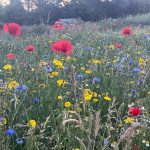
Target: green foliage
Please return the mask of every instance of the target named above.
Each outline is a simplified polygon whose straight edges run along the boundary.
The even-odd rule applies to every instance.
[[[51,24],[55,22],[55,20],[57,20],[61,18],[80,18],[85,21],[96,21],[108,18],[113,18],[124,17],[128,15],[132,15],[145,13],[149,12],[150,2],[146,0],[125,0],[119,1],[121,0],[103,1],[103,2],[99,0],[72,0],[69,2],[63,2],[63,0],[24,0],[23,2],[20,0],[12,0],[9,6],[3,7],[0,8],[0,18],[5,22],[17,22],[24,25],[30,25],[42,23],[47,24]]]
[[[128,149],[132,149],[136,143],[140,149],[148,150],[147,144],[150,140],[149,132],[150,124],[149,103],[150,87],[149,70],[150,66],[149,49],[149,32],[150,28],[147,26],[142,27],[130,24],[132,31],[132,35],[128,36],[122,36],[121,29],[123,26],[128,25],[128,17],[127,20],[106,20],[96,23],[85,23],[75,26],[66,26],[64,30],[58,31],[49,30],[49,26],[42,25],[24,26],[20,37],[15,38],[6,33],[1,32],[0,41],[0,58],[1,62],[0,67],[0,101],[1,105],[0,110],[2,119],[0,121],[0,149],[13,150],[35,150],[40,149],[55,150],[72,150],[76,148],[83,150],[105,150],[114,149],[115,146],[122,150]],[[50,48],[51,44],[60,39],[65,39],[71,41],[73,45],[73,53],[70,57],[52,52]],[[138,116],[132,116],[128,114],[128,108],[131,104],[142,109],[142,113]],[[16,82],[20,85],[26,84],[28,91],[16,91],[16,87],[11,88]],[[85,97],[84,92],[85,88],[93,92],[91,100],[84,100]],[[36,46],[36,52],[26,52],[25,47],[30,44]],[[58,72],[58,75],[46,72],[45,68],[47,64],[51,66],[54,72]],[[6,131],[12,127],[15,131],[15,135],[9,137]],[[57,81],[60,79],[66,80],[67,84],[63,86],[58,86]],[[6,55],[11,52],[15,54],[15,60],[8,59]],[[141,72],[137,73],[133,73],[133,67],[141,68]],[[130,118],[134,119],[135,124],[129,122],[125,124],[125,119]],[[23,138],[23,144],[16,144],[16,138]],[[53,60],[58,60],[63,63],[63,66],[55,65]],[[114,47],[114,43],[120,43],[123,47],[120,49]],[[35,120],[36,124],[35,127],[28,124],[30,120]],[[93,77],[99,78],[101,82],[93,83]],[[4,65],[12,65],[13,69],[4,69]],[[71,107],[65,107],[65,102],[71,102]],[[133,96],[131,92],[132,89],[136,90],[136,95]],[[83,79],[79,79],[77,75],[83,75]],[[144,63],[140,64],[139,61],[142,57]],[[129,65],[131,58],[134,63]],[[62,96],[62,99],[58,99],[58,96]],[[39,101],[35,101],[35,98],[39,98]],[[107,95],[110,101],[105,98]],[[143,82],[139,84],[139,79]],[[142,37],[147,34],[146,38]],[[87,72],[91,69],[91,73]],[[141,142],[145,139],[145,143]]]

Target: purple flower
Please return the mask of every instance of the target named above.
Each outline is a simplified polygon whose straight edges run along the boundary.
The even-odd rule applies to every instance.
[[[13,128],[12,130],[11,128],[7,130],[6,133],[7,135],[12,136],[16,133],[15,132]]]

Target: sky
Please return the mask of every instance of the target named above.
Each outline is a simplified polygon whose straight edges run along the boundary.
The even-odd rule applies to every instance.
[[[0,0],[0,5],[6,6],[7,5],[10,3],[10,0]],[[71,1],[69,0],[63,0],[66,1]]]
[[[9,4],[10,0],[0,0],[0,4],[4,6]]]
[[[10,0],[0,0],[0,5],[1,5],[5,6],[9,4]],[[71,1],[69,0],[63,0],[66,1]],[[104,1],[106,0],[102,0],[100,1]],[[111,1],[113,0],[108,0]]]

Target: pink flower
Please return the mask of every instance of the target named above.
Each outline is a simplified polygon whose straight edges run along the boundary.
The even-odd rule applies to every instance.
[[[34,46],[33,45],[29,45],[25,47],[25,51],[32,52],[36,50]]]
[[[121,49],[122,47],[122,45],[118,43],[115,43],[115,48]]]
[[[15,59],[14,58],[14,54],[13,53],[9,53],[8,55],[7,53],[7,58],[11,60]]]

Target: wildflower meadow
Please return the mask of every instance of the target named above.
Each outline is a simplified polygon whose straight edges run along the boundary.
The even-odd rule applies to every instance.
[[[132,24],[122,24],[121,21],[116,23],[111,23],[115,20],[99,23],[83,23],[75,25],[64,25],[58,20],[51,26],[41,25],[37,28],[32,26],[26,27],[13,22],[11,23],[4,23],[0,32],[0,133],[0,150],[150,150],[150,26],[136,26]]]

